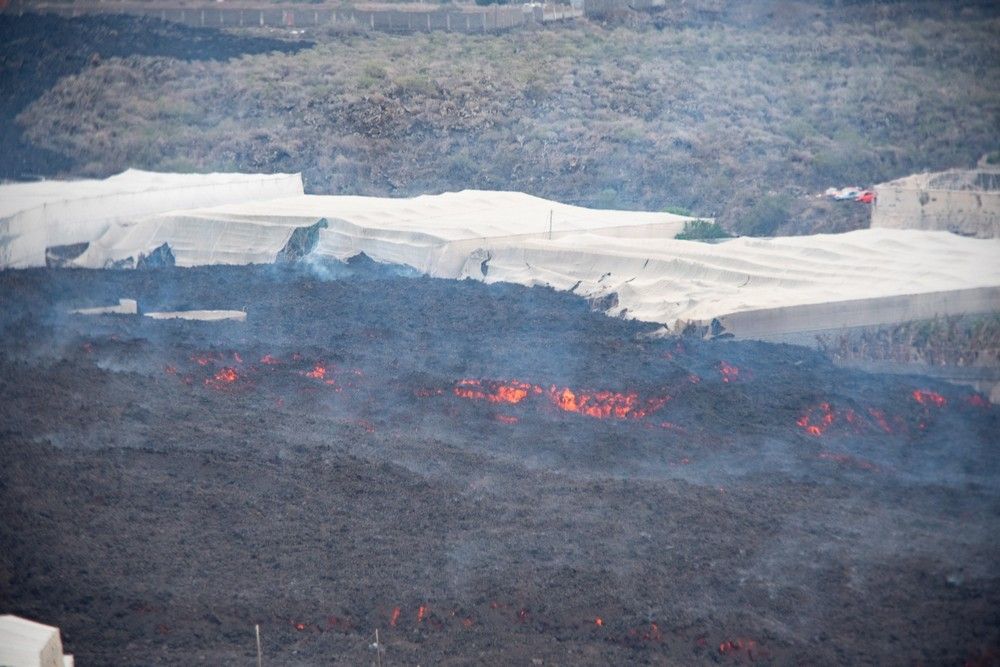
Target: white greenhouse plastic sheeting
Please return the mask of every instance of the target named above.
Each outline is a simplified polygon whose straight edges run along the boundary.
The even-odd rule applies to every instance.
[[[188,310],[186,311],[154,312],[149,312],[144,314],[146,317],[163,320],[170,319],[175,319],[212,322],[229,320],[242,322],[246,321],[246,311],[230,310]]]
[[[64,655],[59,628],[46,625],[9,614],[0,616],[0,664],[4,667],[72,667],[74,663],[73,655]]]
[[[362,252],[376,261],[410,266],[431,276],[550,286],[602,301],[608,312],[676,327],[679,323],[720,318],[738,335],[857,326],[963,312],[1000,310],[1000,240],[966,238],[943,232],[885,229],[861,230],[844,234],[759,239],[741,238],[711,244],[674,239],[689,218],[663,213],[592,210],[512,192],[466,191],[401,199],[368,197],[303,195],[299,176],[281,176],[281,186],[297,191],[276,196],[265,186],[219,205],[203,206],[198,198],[186,199],[179,187],[172,202],[174,210],[123,218],[85,239],[90,245],[67,265],[99,268],[139,257],[167,243],[178,266],[274,262],[298,230],[303,231],[294,245],[309,258],[345,259]],[[50,245],[79,243],[83,235],[56,220],[44,238]],[[183,177],[187,179],[232,177],[239,184],[238,175]],[[45,256],[44,245],[32,249],[33,257]],[[112,210],[122,209],[109,198]],[[217,184],[228,192],[232,184]]]
[[[268,263],[274,262],[278,253],[288,242],[295,229],[316,224],[319,219],[301,220],[276,217],[271,219],[249,220],[220,213],[204,215],[197,212],[164,213],[154,217],[112,226],[90,244],[88,248],[72,262],[73,266],[100,268],[150,252],[165,243],[169,245],[177,265],[186,267],[202,265]]]
[[[169,174],[129,170],[103,180],[45,181],[0,185],[0,268],[22,268],[46,266],[46,248],[94,241],[117,224],[130,221],[161,212],[257,199],[299,195],[304,191],[299,174],[251,174],[229,173],[197,174]]]

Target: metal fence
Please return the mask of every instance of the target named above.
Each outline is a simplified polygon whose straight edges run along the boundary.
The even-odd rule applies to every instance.
[[[195,27],[233,28],[238,27],[315,27],[338,24],[379,31],[404,33],[438,31],[473,33],[497,32],[528,25],[574,18],[584,15],[582,11],[566,6],[533,4],[483,7],[472,7],[465,9],[441,8],[420,9],[366,8],[335,8],[321,5],[313,6],[294,5],[261,8],[230,6],[220,3],[209,5],[189,5],[158,2],[122,2],[114,0],[76,0],[72,2],[34,2],[26,0],[9,0],[0,10],[5,13],[20,14],[31,12],[56,14],[69,17],[97,13],[120,13],[154,17]]]

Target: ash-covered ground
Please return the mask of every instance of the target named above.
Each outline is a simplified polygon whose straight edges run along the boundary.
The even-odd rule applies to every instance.
[[[175,269],[130,272],[45,270],[0,272],[0,329],[0,609],[57,625],[80,664],[252,664],[255,624],[260,624],[266,665],[374,664],[374,631],[380,630],[383,664],[768,664],[995,664],[1000,657],[1000,460],[1000,411],[967,390],[916,377],[876,376],[840,369],[803,347],[650,337],[650,325],[606,318],[575,297],[543,289],[408,277],[362,264]],[[143,317],[69,315],[68,309],[111,303],[135,297],[143,309],[246,308],[247,323],[156,321]]]

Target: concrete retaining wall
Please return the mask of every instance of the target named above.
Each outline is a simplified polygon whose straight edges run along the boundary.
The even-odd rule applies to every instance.
[[[944,230],[984,238],[1000,237],[1000,192],[981,192],[962,190],[947,190],[923,189],[889,184],[876,186],[877,199],[872,211],[871,227],[906,228],[928,230]]]
[[[1000,286],[971,289],[803,305],[799,306],[757,310],[727,315],[719,318],[726,331],[740,338],[787,341],[790,334],[812,334],[850,328],[874,326],[929,319],[939,316],[1000,312]]]

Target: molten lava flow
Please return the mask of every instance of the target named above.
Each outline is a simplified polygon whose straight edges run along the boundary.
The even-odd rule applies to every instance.
[[[292,624],[297,631],[303,631],[307,628],[307,624],[299,622],[297,622]]]
[[[934,405],[935,407],[940,408],[944,407],[947,402],[944,396],[935,392],[927,390],[913,390],[912,395],[913,399],[920,404],[926,406]]]
[[[596,617],[594,622],[596,627],[603,627],[604,623],[602,618],[600,617]]]
[[[740,373],[740,369],[724,361],[719,361],[719,369],[724,383],[728,383],[736,381],[739,377]]]
[[[205,385],[214,388],[222,388],[233,384],[240,378],[236,370],[230,367],[224,367],[218,371],[210,378],[204,380]]]
[[[719,647],[719,653],[723,655],[743,655],[752,662],[758,657],[765,657],[760,650],[756,641],[751,639],[739,638],[741,639],[729,640],[721,643]]]
[[[607,391],[585,392],[575,392],[568,388],[557,389],[554,385],[549,391],[550,398],[554,405],[561,410],[585,415],[596,418],[603,419],[614,417],[620,419],[645,417],[661,408],[669,401],[669,397],[658,397],[641,401],[635,392],[623,393]]]
[[[401,610],[400,607],[394,607],[391,613],[390,618],[390,627],[396,627],[398,621],[401,614]]]
[[[621,419],[646,417],[662,407],[670,400],[669,396],[656,397],[642,400],[636,392],[588,391],[576,391],[567,387],[559,388],[553,386],[546,392],[538,385],[516,380],[506,381],[464,379],[457,382],[451,392],[461,398],[472,400],[483,400],[491,403],[517,405],[530,397],[547,393],[552,404],[561,410],[601,419],[614,418]],[[515,418],[498,414],[495,418],[504,423],[515,423]],[[427,396],[439,393],[426,390],[417,390],[417,396]]]
[[[477,400],[485,400],[492,403],[518,404],[530,395],[543,392],[540,387],[515,380],[507,382],[464,379],[459,381],[453,389],[454,394],[462,398]]]
[[[260,359],[260,363],[271,366],[275,365],[279,365],[281,362],[270,354],[266,354]]]
[[[846,423],[856,432],[860,433],[877,429],[887,434],[892,434],[906,428],[898,416],[891,418],[882,410],[872,407],[867,409],[868,418],[852,409],[837,410],[829,402],[823,402],[807,410],[797,419],[796,424],[808,434],[817,437],[823,435],[836,423]]]
[[[795,423],[811,436],[821,436],[834,422],[836,414],[829,403],[824,402],[819,404],[816,408],[811,408],[801,416]],[[818,418],[815,417],[817,412],[819,413]]]
[[[304,372],[303,374],[307,377],[314,379],[318,379],[322,380],[326,377],[327,369],[321,364],[317,363],[311,371]]]
[[[868,411],[869,414],[883,431],[888,434],[892,434],[894,430],[890,424],[884,411],[874,408],[869,408]]]
[[[422,622],[426,616],[428,609],[427,605],[422,605],[418,608],[417,621],[418,623]]]

